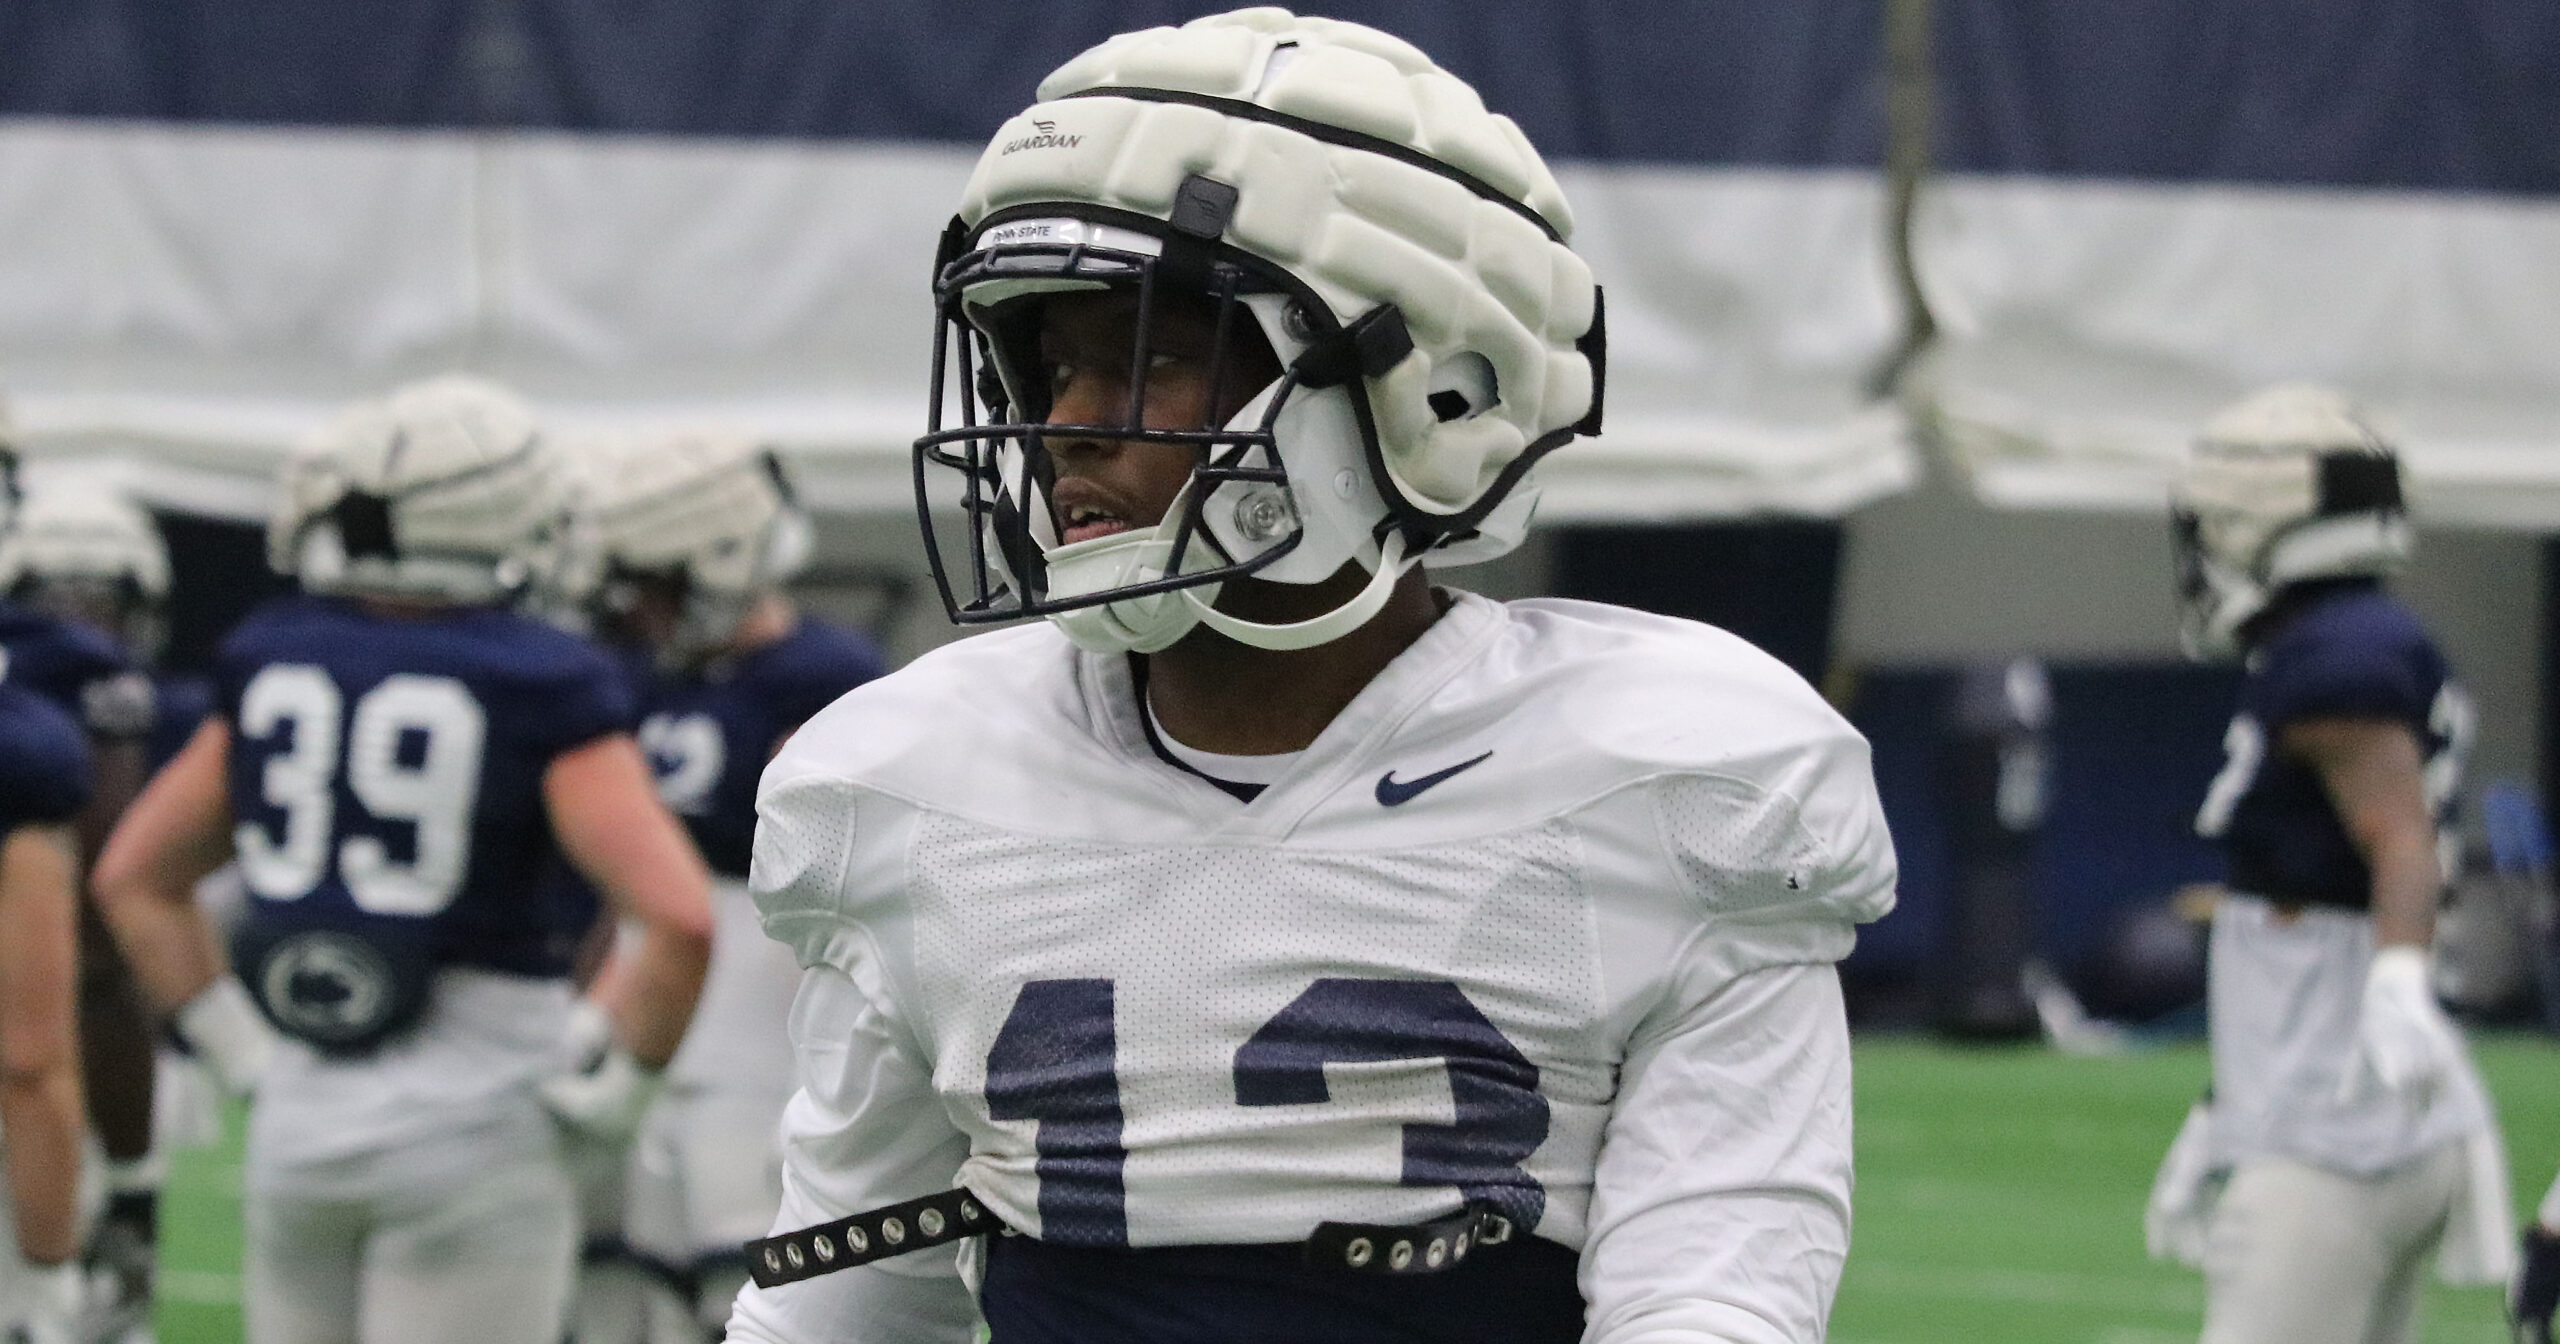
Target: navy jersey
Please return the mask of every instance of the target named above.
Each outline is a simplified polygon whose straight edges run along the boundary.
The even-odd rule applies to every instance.
[[[91,788],[90,762],[81,730],[59,707],[29,690],[0,684],[0,836],[26,825],[66,823],[86,804]]]
[[[70,713],[94,736],[117,739],[139,738],[149,730],[152,713],[151,683],[119,645],[100,630],[0,599],[0,682],[26,687]]]
[[[156,773],[183,748],[213,711],[215,690],[207,678],[182,675],[158,675],[152,679],[152,720],[144,741],[148,769]]]
[[[357,939],[328,955],[361,957],[385,951],[401,966],[466,965],[537,977],[565,975],[586,917],[539,879],[557,857],[541,787],[547,769],[562,753],[629,727],[634,711],[625,681],[602,650],[521,615],[491,608],[462,608],[421,618],[380,617],[333,598],[280,599],[252,614],[226,641],[215,664],[216,707],[233,728],[229,783],[241,869],[252,896],[248,925],[267,942],[311,929]],[[306,981],[279,972],[261,1002]]]
[[[758,781],[772,752],[787,734],[853,687],[879,676],[884,669],[877,648],[861,634],[804,617],[788,635],[742,656],[720,660],[697,676],[652,675],[648,678],[639,740],[656,773],[661,800],[684,822],[708,864],[718,874],[743,881],[748,872]]]
[[[2309,586],[2288,596],[2252,649],[2238,711],[2226,735],[2227,763],[2211,787],[2197,820],[2198,833],[2221,840],[2233,888],[2282,902],[2366,909],[2372,893],[2369,869],[2350,839],[2315,768],[2272,749],[2286,723],[2324,717],[2385,719],[2405,723],[2421,744],[2427,802],[2447,822],[2472,733],[2473,713],[2440,652],[2413,615],[2369,580]]]

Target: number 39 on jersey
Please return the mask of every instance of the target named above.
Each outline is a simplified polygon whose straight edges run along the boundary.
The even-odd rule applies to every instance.
[[[462,882],[487,726],[484,712],[465,686],[451,677],[394,674],[360,696],[348,717],[341,690],[325,669],[308,663],[264,667],[250,682],[242,700],[240,730],[243,739],[271,739],[280,749],[268,757],[260,776],[262,799],[281,813],[280,835],[258,820],[241,820],[234,836],[244,876],[253,893],[270,900],[301,900],[319,885],[333,859],[354,907],[369,914],[430,916],[450,906]],[[364,815],[341,818],[336,799],[341,779]],[[406,858],[395,857],[389,831],[407,828]],[[340,722],[348,724],[341,751]]]

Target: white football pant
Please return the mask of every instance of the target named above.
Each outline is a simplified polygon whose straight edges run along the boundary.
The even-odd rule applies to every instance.
[[[250,1344],[559,1344],[577,1252],[577,1220],[571,1183],[557,1163],[519,1160],[501,1163],[445,1187],[417,1184],[368,1196],[251,1195],[246,1205],[246,1327]]]
[[[670,1322],[653,1331],[651,1344],[690,1344],[726,1323],[735,1294],[747,1279],[743,1243],[769,1234],[781,1199],[778,1123],[788,1096],[724,1090],[687,1091],[670,1088],[652,1108],[635,1143],[626,1194],[626,1232],[633,1249],[660,1262],[690,1268],[697,1274],[697,1305],[679,1325]]]
[[[724,1325],[737,1291],[747,1279],[742,1243],[769,1234],[780,1198],[780,1161],[776,1137],[784,1096],[670,1088],[651,1106],[625,1160],[599,1172],[599,1153],[582,1153],[580,1185],[589,1241],[618,1239],[639,1259],[598,1259],[580,1270],[571,1337],[577,1344],[696,1344]],[[695,1275],[696,1291],[690,1302],[652,1265]]]
[[[2206,1248],[2207,1308],[2201,1344],[2412,1344],[2421,1286],[2467,1173],[2463,1145],[2443,1146],[2394,1171],[2359,1179],[2280,1157],[2245,1160],[2235,1168],[2213,1217]]]

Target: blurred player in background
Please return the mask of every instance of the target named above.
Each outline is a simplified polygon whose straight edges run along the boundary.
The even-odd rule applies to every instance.
[[[795,734],[764,775],[752,881],[767,927],[809,966],[793,1014],[802,1088],[785,1114],[785,1205],[729,1327],[737,1341],[968,1341],[977,1306],[1002,1342],[1818,1340],[1848,1250],[1849,1052],[1835,961],[1891,902],[1895,867],[1862,740],[1802,681],[1739,639],[1697,624],[1577,602],[1498,603],[1433,587],[1418,560],[1485,560],[1518,543],[1536,499],[1535,462],[1599,426],[1600,309],[1559,188],[1519,131],[1415,48],[1376,30],[1260,8],[1116,38],[1061,67],[986,149],[941,251],[934,429],[917,442],[920,508],[956,618],[1048,621],[958,642],[842,699]]]
[[[201,677],[172,674],[161,666],[167,640],[171,574],[167,547],[151,514],[128,499],[112,482],[95,476],[59,473],[30,483],[16,529],[0,544],[0,589],[22,605],[106,634],[130,666],[142,670],[148,679],[152,718],[143,740],[148,773],[172,759],[210,710],[210,686]]]
[[[0,683],[0,1174],[0,1238],[0,1336],[17,1344],[71,1344],[82,1299],[76,1262],[84,1128],[76,1026],[78,868],[73,824],[90,790],[89,762],[81,732],[69,716],[33,692]]]
[[[86,729],[99,783],[75,827],[84,870],[149,772],[148,741],[161,708],[144,664],[157,653],[168,574],[166,555],[151,520],[100,480],[57,477],[31,490],[0,528],[0,682],[27,686],[73,712]],[[82,1066],[91,1124],[105,1153],[109,1201],[85,1251],[91,1307],[83,1335],[97,1341],[148,1341],[158,1193],[164,1164],[154,1149],[154,1044],[139,992],[93,904],[80,902]],[[0,489],[18,495],[14,458],[0,459]]]
[[[558,1340],[574,1264],[576,1220],[547,1105],[582,1123],[626,1105],[680,1038],[708,953],[707,875],[656,796],[632,736],[629,692],[602,651],[508,609],[532,579],[562,514],[558,463],[524,406],[493,385],[447,376],[350,408],[288,466],[270,556],[306,593],[262,607],[229,636],[217,659],[218,711],[134,805],[100,861],[96,889],[152,1000],[235,1087],[254,1091],[246,1169],[245,1321],[256,1344]],[[576,1000],[566,977],[587,914],[543,901],[541,874],[563,856],[647,931],[598,998]],[[192,893],[199,879],[236,854],[252,900],[232,943],[233,979]]]
[[[2413,1339],[2421,1283],[2431,1257],[2449,1277],[2496,1279],[2508,1244],[2505,1174],[2487,1098],[2458,1032],[2435,1001],[2429,975],[2434,912],[2447,872],[2439,849],[2472,732],[2473,713],[2429,635],[2381,586],[2412,550],[2396,460],[2388,444],[2335,392],[2285,384],[2236,403],[2209,422],[2176,490],[2185,643],[2197,656],[2247,658],[2240,707],[2226,738],[2227,762],[2201,806],[2196,828],[2222,845],[2230,886],[2212,921],[2209,1008],[2214,1080],[2201,1169],[2229,1172],[2203,1233],[2207,1344],[2392,1344]]]
[[[758,779],[771,755],[811,715],[883,670],[868,638],[799,613],[781,587],[808,559],[811,530],[773,456],[752,441],[711,433],[654,438],[591,472],[582,517],[598,570],[592,600],[599,635],[639,654],[640,744],[651,762],[662,801],[679,816],[714,873],[715,952],[698,1007],[629,1157],[620,1240],[652,1273],[591,1272],[581,1284],[580,1344],[632,1337],[682,1344],[716,1336],[747,1270],[740,1244],[768,1230],[780,1200],[779,1118],[794,1085],[787,1021],[800,970],[789,949],[763,936],[746,886]],[[647,1326],[637,1334],[588,1293],[611,1294],[616,1282],[647,1291]]]

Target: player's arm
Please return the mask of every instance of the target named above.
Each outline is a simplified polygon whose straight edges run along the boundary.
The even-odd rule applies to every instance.
[[[38,1264],[61,1264],[77,1250],[76,1210],[84,1116],[79,1076],[75,1008],[77,883],[74,832],[63,825],[24,825],[0,837],[0,973],[0,1132],[4,1132],[7,1186],[20,1255]]]
[[[1852,1176],[1850,1066],[1845,1014],[1836,974],[1830,964],[1770,966],[1724,980],[1695,948],[1684,957],[1671,997],[1631,1043],[1597,1166],[1589,1238],[1580,1268],[1591,1344],[1784,1344],[1821,1338],[1848,1249]]]
[[[90,876],[91,891],[152,1009],[173,1016],[175,1027],[234,1091],[248,1092],[264,1068],[274,1035],[229,970],[218,936],[194,899],[197,884],[233,857],[232,820],[227,789],[229,738],[227,720],[210,717],[125,811]]]
[[[873,959],[848,948],[852,968],[822,964],[806,971],[790,1022],[801,1085],[782,1118],[783,1198],[772,1229],[777,1235],[951,1187],[968,1142],[951,1126],[932,1085],[931,1068],[891,1009],[875,977]],[[958,1276],[953,1250],[923,1252],[768,1289],[747,1284],[735,1302],[725,1337],[734,1344],[963,1344],[975,1338],[976,1306]]]
[[[885,960],[863,925],[847,917],[849,870],[866,867],[847,852],[858,829],[886,852],[900,849],[895,822],[883,817],[862,829],[844,824],[856,803],[828,779],[799,774],[796,747],[765,773],[749,883],[769,934],[792,945],[805,969],[789,1022],[799,1086],[782,1121],[783,1198],[772,1230],[781,1234],[951,1188],[969,1149],[934,1088],[931,1061],[891,992]],[[911,1254],[778,1287],[742,1289],[729,1322],[727,1339],[743,1344],[961,1344],[974,1338],[976,1312],[950,1249]]]
[[[2294,720],[2283,725],[2278,734],[2279,749],[2309,765],[2318,774],[2347,833],[2372,874],[2371,908],[2377,947],[2427,947],[2432,941],[2435,905],[2442,887],[2435,822],[2425,799],[2420,744],[2411,729],[2400,721],[2377,718],[2321,717]]]
[[[1834,963],[1854,946],[1854,927],[1890,910],[1898,871],[1864,741],[1826,713],[1805,718],[1803,735],[1776,743],[1745,772],[1668,776],[1651,786],[1652,815],[1614,823],[1651,823],[1668,865],[1655,879],[1681,898],[1650,936],[1671,955],[1629,970],[1626,982],[1658,985],[1628,1041],[1595,1172],[1590,1227],[1581,1266],[1589,1344],[1783,1344],[1822,1339],[1848,1250],[1852,1177],[1850,1059],[1845,1010]]]
[[[615,1037],[646,1067],[660,1067],[673,1055],[688,1022],[708,964],[712,924],[709,871],[677,821],[659,801],[645,760],[629,736],[612,733],[555,757],[544,776],[544,795],[553,830],[564,853],[619,914],[640,924],[641,938],[597,981],[595,997],[613,1020]]]
[[[2320,715],[2289,721],[2278,732],[2280,749],[2308,763],[2319,776],[2344,829],[2368,867],[2375,946],[2359,1015],[2356,1053],[2340,1076],[2339,1093],[2345,1099],[2371,1081],[2387,1091],[2423,1092],[2456,1066],[2463,1052],[2458,1034],[2434,999],[2426,958],[2443,878],[2437,855],[2435,824],[2425,799],[2419,744],[2410,727],[2391,719]]]
[[[162,1012],[176,1011],[220,981],[226,969],[218,941],[194,900],[195,885],[232,857],[231,817],[227,789],[229,742],[227,721],[210,718],[132,803],[110,837],[91,875],[92,890],[149,1001]]]

